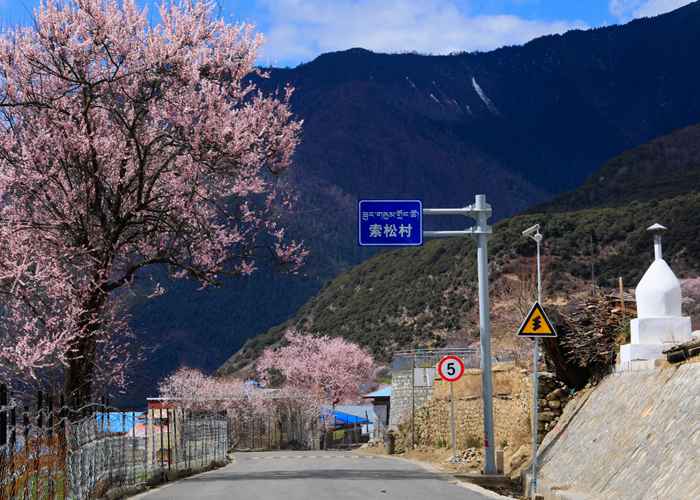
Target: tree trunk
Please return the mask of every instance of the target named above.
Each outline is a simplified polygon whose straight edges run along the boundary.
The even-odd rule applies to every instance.
[[[64,389],[66,401],[70,408],[77,410],[93,402],[94,389],[93,385],[95,372],[97,344],[97,332],[103,325],[104,306],[106,302],[106,295],[100,290],[96,290],[91,294],[86,302],[83,315],[79,323],[84,334],[76,340],[69,351],[69,359],[65,374]],[[79,413],[74,414],[79,417]]]
[[[64,390],[66,399],[66,403],[72,410],[78,410],[88,404],[92,401],[96,347],[95,337],[91,336],[87,336],[76,341],[70,352],[71,358],[65,371],[65,375]],[[80,413],[76,413],[75,416],[79,417]]]

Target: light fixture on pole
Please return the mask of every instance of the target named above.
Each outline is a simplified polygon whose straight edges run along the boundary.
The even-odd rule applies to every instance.
[[[537,491],[537,460],[538,438],[538,372],[539,350],[539,338],[534,337],[533,346],[533,375],[532,379],[533,389],[532,432],[532,454],[531,493],[533,499]],[[541,305],[542,300],[541,289],[541,251],[540,249],[543,236],[540,232],[540,224],[535,224],[522,232],[523,236],[530,238],[536,242],[537,250],[537,303]]]

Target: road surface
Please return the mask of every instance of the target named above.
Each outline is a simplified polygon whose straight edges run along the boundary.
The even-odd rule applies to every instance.
[[[210,499],[273,500],[357,500],[391,499],[402,500],[445,500],[449,499],[480,500],[503,498],[489,492],[476,491],[457,484],[446,476],[428,471],[417,465],[407,461],[393,458],[362,455],[340,451],[336,452],[310,451],[303,452],[281,451],[282,452],[236,453],[234,462],[225,467],[168,484],[158,489],[136,496],[140,500],[179,500]]]

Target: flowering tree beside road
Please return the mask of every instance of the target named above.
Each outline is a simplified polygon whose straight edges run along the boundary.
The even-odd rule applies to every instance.
[[[253,381],[245,383],[239,379],[207,376],[198,370],[189,368],[180,368],[160,383],[160,396],[182,408],[198,410],[225,411],[244,427],[255,420],[264,417],[278,419],[283,415],[297,414],[313,431],[329,405],[356,400],[360,394],[360,386],[372,378],[374,366],[373,358],[358,346],[341,338],[305,335],[290,329],[284,337],[285,345],[265,350],[257,363],[258,379],[266,385],[261,387]]]
[[[75,404],[89,399],[99,364],[119,365],[114,339],[127,330],[119,299],[148,266],[166,265],[173,277],[197,279],[204,286],[217,283],[222,276],[251,274],[255,268],[255,249],[262,244],[293,270],[300,266],[306,253],[299,242],[288,241],[275,216],[281,203],[273,179],[287,169],[298,141],[301,124],[293,120],[288,106],[291,88],[279,96],[262,96],[249,79],[261,40],[247,25],[229,25],[213,17],[213,4],[207,1],[175,1],[161,6],[159,23],[151,25],[134,0],[44,0],[37,12],[34,26],[17,28],[0,35],[0,291],[3,307],[0,329],[0,365],[34,375],[43,369],[64,365],[66,391]],[[153,294],[163,293],[162,286],[156,284]],[[111,353],[98,361],[101,351]]]
[[[245,399],[248,393],[252,393],[241,380],[230,378],[217,378],[208,376],[196,369],[182,367],[163,380],[159,385],[160,397],[180,401],[179,406],[190,409],[208,409],[221,410],[237,406],[241,400]]]
[[[245,383],[238,379],[207,376],[198,370],[189,368],[180,368],[162,381],[159,386],[160,397],[170,401],[179,408],[198,411],[226,412],[239,427],[248,428],[256,420],[277,421],[284,415],[296,414],[306,424],[315,425],[321,414],[321,407],[314,395],[293,387],[286,387],[270,391],[259,387],[256,383]],[[240,440],[240,435],[235,437]]]
[[[360,394],[360,384],[369,381],[373,373],[374,363],[372,357],[357,345],[338,337],[304,335],[293,330],[288,330],[284,336],[285,345],[277,348],[270,347],[265,350],[256,365],[259,379],[268,384],[273,383],[279,375],[282,379],[282,386],[296,389],[315,396],[321,403],[334,405],[341,402],[356,400]]]

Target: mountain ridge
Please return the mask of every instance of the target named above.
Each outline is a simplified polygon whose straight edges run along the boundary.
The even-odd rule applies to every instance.
[[[155,381],[182,363],[209,371],[217,367],[247,339],[290,317],[329,280],[377,252],[357,247],[355,239],[356,200],[363,198],[421,198],[426,206],[459,206],[484,192],[494,207],[496,220],[521,212],[583,182],[606,160],[630,148],[675,129],[700,122],[700,97],[693,84],[700,79],[695,55],[700,48],[700,6],[696,3],[666,15],[623,25],[541,38],[520,47],[507,47],[492,52],[446,56],[380,55],[358,50],[322,56],[299,68],[270,70],[270,77],[259,81],[263,91],[274,92],[289,83],[296,88],[291,109],[305,121],[302,142],[295,157],[295,166],[284,179],[299,195],[297,211],[288,217],[289,235],[305,240],[313,253],[302,277],[279,276],[266,267],[248,281],[230,281],[223,290],[197,292],[194,283],[163,283],[172,293],[133,307],[133,324],[144,342],[160,347],[138,374],[142,379],[132,392],[135,399],[154,390]],[[434,222],[436,230],[456,223],[448,218]],[[489,101],[480,98],[477,85]]]
[[[700,275],[700,245],[696,237],[700,228],[700,220],[695,215],[700,207],[700,124],[671,133],[607,161],[580,189],[563,195],[554,202],[496,223],[490,245],[493,308],[500,319],[494,321],[495,336],[502,338],[517,328],[512,315],[502,313],[504,303],[522,293],[533,255],[533,245],[521,236],[522,229],[540,222],[544,235],[544,285],[550,300],[562,300],[589,287],[592,272],[597,285],[614,288],[621,277],[626,284],[638,281],[645,269],[644,260],[650,257],[650,239],[645,228],[655,222],[662,222],[670,228],[664,242],[666,257],[681,276],[690,277]],[[293,318],[250,340],[219,369],[220,374],[244,374],[263,348],[276,343],[285,329],[291,327],[314,333],[343,336],[370,349],[379,360],[387,362],[393,350],[473,342],[477,331],[475,247],[472,240],[432,241],[422,247],[381,253],[336,278],[301,308]],[[636,183],[617,183],[611,195],[608,184],[595,182],[603,174],[617,170],[625,181],[625,172],[636,166],[639,157],[646,160]],[[662,172],[669,174],[669,162],[676,167],[656,195],[648,190],[656,184]],[[608,206],[608,196],[620,202]],[[674,170],[684,171],[685,176],[672,175]],[[646,186],[648,191],[639,192],[639,186]],[[685,172],[688,164],[696,167]]]
[[[651,200],[675,196],[691,191],[700,184],[700,125],[692,125],[656,139],[635,149],[623,153],[607,162],[580,187],[575,191],[559,195],[549,202],[533,207],[529,212],[546,211],[566,211],[584,208],[588,206],[616,206],[636,201]]]

